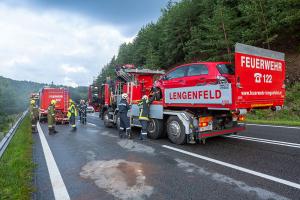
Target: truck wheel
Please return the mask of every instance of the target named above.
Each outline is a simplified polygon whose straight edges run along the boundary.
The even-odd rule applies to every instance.
[[[152,139],[157,139],[162,137],[163,133],[163,121],[158,119],[150,119],[150,121],[148,123],[148,137]]]
[[[180,119],[176,116],[170,116],[167,121],[167,133],[168,137],[171,141],[173,143],[181,145],[186,143],[186,139],[185,128],[182,123]]]
[[[107,110],[104,114],[104,126],[109,128],[113,127],[113,123],[109,121],[109,114]]]

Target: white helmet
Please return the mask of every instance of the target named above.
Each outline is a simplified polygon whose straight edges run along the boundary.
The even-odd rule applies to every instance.
[[[148,96],[146,95],[145,95],[141,98],[147,100],[148,100]]]
[[[122,99],[126,99],[128,96],[128,94],[126,93],[124,93],[121,95]]]

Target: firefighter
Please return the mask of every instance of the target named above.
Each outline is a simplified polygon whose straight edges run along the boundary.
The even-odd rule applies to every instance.
[[[81,117],[81,122],[82,124],[86,124],[87,112],[87,103],[86,105],[85,100],[82,100],[80,105]]]
[[[80,102],[78,110],[79,118],[80,122],[82,122],[82,112],[81,108],[82,102],[84,100],[80,100]]]
[[[55,129],[55,108],[56,100],[51,100],[51,102],[48,108],[48,112],[47,116],[48,120],[48,125],[49,135],[57,133],[57,131]]]
[[[38,118],[38,108],[37,108],[35,100],[32,99],[30,103],[30,117],[31,121],[32,133],[36,133],[37,131],[37,127],[36,129]]]
[[[144,95],[142,98],[142,99],[138,105],[140,106],[140,109],[139,120],[142,127],[140,135],[140,140],[145,140],[146,138],[148,125],[150,109],[150,105],[154,99],[155,98],[152,98],[149,100],[147,95]]]
[[[127,115],[128,111],[130,108],[130,107],[127,100],[128,98],[128,94],[124,93],[121,96],[122,98],[119,103],[118,105],[119,109],[120,125],[119,134],[120,138],[123,138],[123,133],[125,129],[126,133],[126,134],[129,139],[131,139],[131,132],[130,123],[129,119]]]
[[[70,123],[72,127],[72,131],[76,131],[77,127],[76,129],[76,118],[78,114],[77,115],[77,110],[73,101],[72,100],[71,98],[69,101],[70,105],[68,109],[68,113],[67,115],[69,119]]]
[[[151,95],[151,99],[158,101],[161,100],[161,94],[160,89],[154,86],[151,90],[151,94],[149,95]]]

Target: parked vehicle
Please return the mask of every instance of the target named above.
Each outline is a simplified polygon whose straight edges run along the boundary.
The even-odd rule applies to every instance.
[[[100,87],[98,86],[94,83],[94,84],[89,86],[88,91],[88,105],[93,107],[96,112],[100,112],[98,111],[102,108],[100,108],[101,98]]]
[[[91,106],[87,106],[87,113],[94,113],[95,111],[93,107]]]
[[[245,126],[238,123],[240,121],[244,121],[247,113],[253,109],[267,109],[278,110],[282,108],[285,96],[285,87],[284,83],[285,73],[285,67],[284,54],[277,52],[237,43],[235,49],[235,65],[225,62],[198,62],[186,64],[176,67],[162,76],[163,72],[159,71],[143,69],[123,69],[117,72],[118,79],[114,82],[114,92],[106,85],[108,91],[105,98],[110,100],[107,108],[104,112],[104,123],[106,127],[118,126],[119,122],[118,115],[118,105],[121,93],[128,93],[129,97],[129,102],[132,106],[129,114],[131,126],[141,126],[138,119],[139,113],[138,101],[144,95],[151,96],[154,89],[159,91],[159,99],[153,102],[150,108],[150,120],[148,128],[148,137],[155,139],[166,136],[174,143],[179,144],[201,142],[205,143],[205,139],[210,137],[227,134],[236,133],[245,130]],[[159,80],[156,80],[156,75],[160,75]]]
[[[54,88],[44,87],[40,92],[40,110],[39,114],[40,118],[41,121],[46,120],[47,120],[48,107],[50,104],[51,100],[56,100],[55,111],[56,116],[55,117],[56,122],[65,123],[69,121],[67,115],[70,97],[68,89],[64,88]]]

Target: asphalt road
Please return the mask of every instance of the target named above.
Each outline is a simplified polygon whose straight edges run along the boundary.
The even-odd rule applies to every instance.
[[[84,126],[78,124],[77,132],[71,132],[71,127],[60,125],[56,126],[59,132],[55,135],[48,135],[46,124],[41,124],[41,131],[35,135],[34,153],[34,159],[37,164],[35,176],[36,193],[33,195],[33,199],[68,199],[81,200],[86,199],[90,200],[97,199],[160,199],[164,200],[205,199],[300,199],[300,129],[291,128],[248,125],[247,130],[238,137],[220,137],[208,139],[205,145],[188,145],[180,146],[170,143],[167,139],[139,141],[136,134],[134,140],[119,139],[117,131],[113,128],[109,129],[104,127],[102,122],[95,114],[88,117],[88,124]],[[50,157],[43,141],[43,134],[51,150]],[[54,159],[50,160],[52,154]]]

